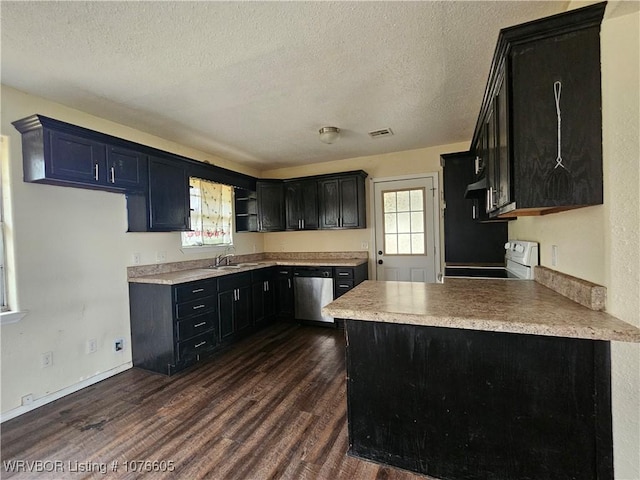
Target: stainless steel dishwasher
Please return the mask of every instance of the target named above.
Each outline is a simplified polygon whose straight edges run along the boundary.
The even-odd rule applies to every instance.
[[[321,310],[324,306],[333,301],[334,296],[333,279],[333,267],[295,267],[293,271],[294,279],[295,311],[295,318],[301,320],[334,324],[334,318],[322,315]]]

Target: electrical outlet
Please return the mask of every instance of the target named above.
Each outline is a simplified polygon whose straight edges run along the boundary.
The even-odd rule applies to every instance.
[[[95,339],[91,339],[87,341],[86,352],[88,354],[95,353],[97,350],[97,340]]]
[[[132,256],[132,261],[134,265],[139,265],[141,262],[141,253],[139,252],[134,252]]]
[[[158,251],[156,254],[156,261],[160,263],[166,261],[166,251]]]
[[[24,395],[21,400],[21,405],[23,406],[27,406],[32,404],[34,399],[33,398],[33,394],[26,394],[28,395]]]
[[[44,368],[51,367],[53,363],[53,354],[51,351],[47,352],[46,352],[41,355],[41,367]]]
[[[119,338],[114,340],[114,351],[117,352],[123,352],[125,343],[124,342],[124,338]]]
[[[551,264],[552,266],[556,266],[557,264],[557,247],[556,245],[552,245],[551,248]]]
[[[368,250],[368,242],[364,241],[362,242],[361,243],[361,249],[364,250]]]

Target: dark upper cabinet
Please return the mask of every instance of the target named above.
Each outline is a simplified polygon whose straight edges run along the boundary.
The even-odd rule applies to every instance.
[[[107,182],[113,185],[127,189],[135,189],[142,185],[146,185],[147,165],[147,155],[137,151],[115,146],[107,146],[106,155],[106,170]]]
[[[189,189],[187,172],[185,164],[174,159],[151,156],[148,162],[148,191],[140,194],[131,194],[127,196],[129,232],[166,231],[185,231],[190,229]]]
[[[285,207],[283,182],[280,180],[260,180],[256,182],[257,194],[258,220],[258,230],[262,232],[281,231],[285,230]]]
[[[187,173],[183,165],[173,160],[156,157],[149,157],[149,208],[150,230],[189,230],[190,226],[189,190]]]
[[[64,180],[97,186],[105,183],[106,174],[105,153],[105,145],[91,140],[62,132],[50,131],[46,133],[48,142],[45,139],[45,146],[48,143],[47,154],[45,158],[45,170],[48,174],[48,179]]]
[[[318,181],[315,179],[308,180],[301,179],[297,180],[288,180],[284,181],[285,191],[286,219],[286,230],[313,230],[318,229],[319,225],[318,198]]]
[[[441,162],[443,169],[445,209],[444,218],[445,260],[446,264],[487,264],[504,262],[504,243],[508,240],[507,222],[503,220],[497,223],[481,223],[477,221],[480,214],[476,200],[464,199],[465,187],[474,180],[475,176],[474,162],[475,156],[471,151],[441,155]],[[480,205],[484,210],[484,200]]]
[[[22,135],[24,180],[30,182],[121,192],[132,191],[143,191],[146,186],[146,163],[147,157],[145,153],[127,149],[121,146],[123,140],[39,115],[34,115],[12,123]]]
[[[600,25],[605,7],[603,3],[501,30],[472,144],[473,151],[486,163],[486,207],[491,217],[516,217],[520,215],[538,215],[603,203],[600,59]]]
[[[320,229],[362,228],[366,227],[365,187],[364,182],[366,176],[365,172],[359,171],[333,176],[329,175],[318,181],[320,224]]]

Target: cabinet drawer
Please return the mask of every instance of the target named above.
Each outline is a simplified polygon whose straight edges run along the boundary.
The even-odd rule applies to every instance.
[[[217,306],[217,296],[213,296],[195,300],[190,302],[181,303],[176,305],[176,318],[179,319],[194,315],[215,311]]]
[[[204,297],[215,296],[217,292],[216,287],[216,280],[211,281],[191,283],[177,287],[176,288],[176,303],[180,303],[192,301]]]
[[[338,281],[342,279],[353,279],[354,277],[354,268],[336,267],[335,270],[335,277],[336,281]]]
[[[212,331],[197,336],[185,341],[178,342],[177,355],[179,362],[194,358],[210,353],[216,345],[216,338],[214,332]]]
[[[223,292],[250,285],[251,283],[251,272],[242,273],[229,275],[226,275],[218,279],[218,288],[219,292]]]
[[[176,332],[177,340],[182,341],[190,338],[212,329],[216,326],[216,321],[217,319],[214,313],[209,313],[211,314],[203,315],[176,322]]]
[[[336,279],[335,282],[335,298],[337,298],[353,288],[354,286],[354,281],[352,280],[346,280]]]

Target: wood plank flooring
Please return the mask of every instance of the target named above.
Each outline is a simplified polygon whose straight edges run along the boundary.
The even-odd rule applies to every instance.
[[[380,479],[399,480],[422,479],[426,477],[347,456],[346,387],[344,336],[342,331],[281,323],[266,329],[188,371],[169,378],[134,368],[2,424],[1,441],[1,478],[74,478],[140,478],[140,470],[161,470],[143,474],[144,478],[215,479],[261,480],[268,479]],[[22,472],[8,471],[6,461],[50,462],[41,464],[37,475],[29,471],[29,464],[23,464]],[[144,465],[124,462],[150,461]],[[99,471],[105,465],[106,473]]]

